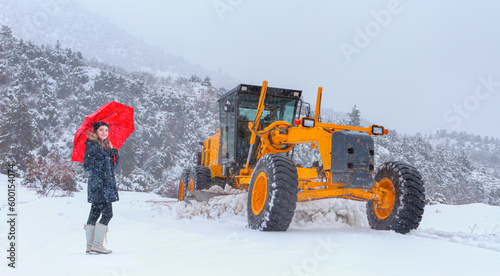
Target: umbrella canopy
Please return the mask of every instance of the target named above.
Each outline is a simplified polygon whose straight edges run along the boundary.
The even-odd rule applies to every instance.
[[[133,117],[134,113],[134,108],[113,101],[104,105],[92,114],[86,117],[82,125],[77,130],[74,138],[72,159],[70,160],[83,163],[85,150],[85,142],[87,139],[86,133],[93,130],[93,124],[97,122],[106,122],[109,126],[109,133],[108,140],[112,143],[113,147],[119,150],[122,145],[132,132],[135,130]]]

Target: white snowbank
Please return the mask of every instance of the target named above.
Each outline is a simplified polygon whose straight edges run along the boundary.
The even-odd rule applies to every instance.
[[[297,207],[295,213],[292,223],[293,223],[299,226],[305,226],[313,224],[317,224],[326,225],[338,222],[344,223],[348,225],[361,228],[369,226],[366,216],[366,203],[343,199],[323,199],[321,200],[302,202],[297,203]]]
[[[198,202],[192,199],[189,203],[183,202],[178,202],[171,207],[171,214],[172,218],[177,219],[198,217],[201,218],[212,218],[210,219],[224,218],[232,216],[245,216],[247,195],[242,193],[238,195],[233,195],[219,196],[212,198],[207,202]],[[166,205],[168,211],[170,206]]]
[[[500,214],[498,211],[499,207],[478,203],[473,204],[461,205],[448,205],[444,204],[428,205],[425,208],[424,218],[421,224],[421,227],[441,231],[447,231],[460,232],[488,236],[488,235],[492,236],[496,235],[500,237]]]
[[[236,194],[240,194],[245,193],[245,191],[237,189],[234,188],[227,184],[226,184],[224,188],[221,187],[217,185],[214,185],[207,190],[203,190],[206,191],[214,193],[227,194],[231,194],[235,195]]]

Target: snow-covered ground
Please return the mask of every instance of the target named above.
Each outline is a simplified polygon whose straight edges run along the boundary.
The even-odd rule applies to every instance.
[[[458,206],[439,205],[427,206],[420,228],[404,236],[393,232],[371,230],[367,225],[364,203],[344,200],[323,200],[299,204],[292,224],[287,232],[261,232],[246,228],[245,208],[245,194],[216,198],[208,203],[185,204],[146,193],[120,192],[120,201],[113,204],[114,216],[110,223],[107,247],[114,251],[111,255],[85,255],[85,239],[83,227],[91,205],[86,202],[86,192],[81,192],[70,198],[38,198],[34,192],[19,186],[17,192],[17,256],[15,269],[8,267],[7,250],[8,225],[7,220],[7,177],[0,174],[0,239],[1,249],[0,275],[210,275],[454,275],[500,275],[500,207],[477,204]],[[151,200],[167,201],[163,203],[152,203]]]

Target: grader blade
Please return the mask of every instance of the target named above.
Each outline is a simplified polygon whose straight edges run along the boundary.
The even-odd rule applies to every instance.
[[[219,193],[204,191],[188,191],[187,196],[187,200],[193,199],[199,202],[207,202],[212,198],[219,196],[223,196],[228,194],[223,194]]]

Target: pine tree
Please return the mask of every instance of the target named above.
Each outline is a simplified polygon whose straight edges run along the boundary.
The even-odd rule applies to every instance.
[[[210,87],[212,86],[211,81],[211,79],[207,76],[201,84],[202,85]]]
[[[5,157],[0,162],[13,162],[23,170],[24,170],[32,158],[30,153],[34,148],[34,138],[35,126],[33,125],[33,121],[30,115],[28,106],[24,104],[18,93],[12,102],[9,110],[0,124],[0,154]]]
[[[351,113],[348,113],[350,119],[349,121],[349,125],[356,126],[360,126],[361,121],[360,120],[360,112],[356,107],[356,105],[353,106]]]
[[[9,27],[2,25],[2,27],[0,29],[0,52],[4,52],[5,51],[10,50],[14,47],[13,46],[14,39],[12,35],[12,31]]]

